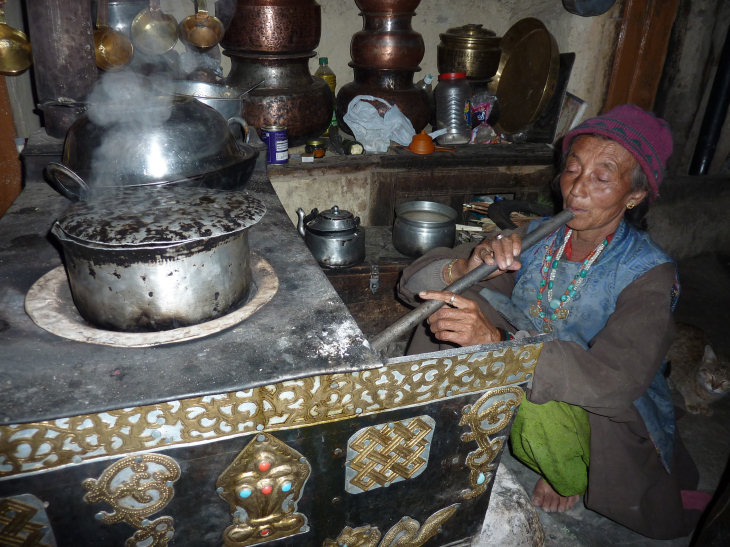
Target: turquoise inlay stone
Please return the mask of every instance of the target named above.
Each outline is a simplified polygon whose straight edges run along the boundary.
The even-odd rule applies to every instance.
[[[569,292],[569,294],[571,298],[575,295],[577,291],[576,291],[572,289],[570,289]]]
[[[546,285],[546,281],[544,279],[540,281],[540,287],[544,287]]]
[[[544,319],[546,315],[544,311],[540,311],[538,314],[539,317],[543,319]]]
[[[562,302],[566,302],[568,298],[568,296],[564,294],[561,296],[561,300]]]
[[[557,321],[557,316],[556,314],[552,314],[551,316],[551,320],[555,321],[556,319]]]
[[[283,492],[288,492],[291,490],[292,486],[291,482],[285,482],[282,486],[282,488],[281,488]]]
[[[585,278],[587,275],[587,270],[582,270],[580,273],[580,277]]]
[[[537,295],[537,299],[540,300],[541,300],[543,295],[541,294],[543,293],[538,293]]]
[[[548,271],[548,267],[546,266],[545,266],[542,268],[542,272],[545,273],[549,272]]]
[[[548,286],[549,289],[552,289],[553,287],[553,281],[549,281]]]
[[[568,286],[567,290],[568,289],[569,291],[574,290],[574,284],[572,283]]]
[[[485,475],[484,474],[480,472],[477,479],[477,484],[480,485],[484,483],[486,479]]]
[[[557,309],[560,305],[560,304],[559,300],[555,299],[552,299],[550,302],[550,307],[553,309]]]
[[[245,499],[246,498],[250,497],[252,493],[252,490],[248,488],[241,490],[240,494],[240,497]]]
[[[553,261],[552,266],[553,268],[557,268],[558,264],[559,264],[558,260],[554,260],[556,261]]]

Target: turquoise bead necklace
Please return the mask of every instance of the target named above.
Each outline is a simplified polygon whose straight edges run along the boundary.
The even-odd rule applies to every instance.
[[[565,320],[570,312],[564,307],[576,294],[586,277],[589,270],[608,244],[609,240],[605,238],[586,258],[578,271],[562,295],[558,298],[553,298],[553,288],[558,266],[574,230],[568,229],[562,243],[557,252],[553,255],[555,240],[549,247],[543,260],[541,268],[541,279],[537,297],[536,305],[531,306],[530,312],[532,316],[540,317],[543,321],[542,331],[547,333],[552,331],[552,322],[559,319]],[[548,312],[543,307],[543,300],[547,300],[548,306]]]

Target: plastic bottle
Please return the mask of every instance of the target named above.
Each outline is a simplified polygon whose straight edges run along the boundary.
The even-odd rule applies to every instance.
[[[469,142],[471,125],[470,117],[471,113],[470,101],[471,89],[465,73],[444,73],[439,75],[439,81],[434,91],[436,115],[436,129],[447,128],[447,133],[436,138],[440,144],[457,144]]]
[[[336,82],[336,75],[329,66],[327,57],[319,57],[319,66],[315,72],[314,76],[322,78],[329,86],[334,97],[335,96]],[[337,126],[337,123],[334,108],[330,125],[331,126]],[[325,131],[324,135],[328,135],[328,131]]]

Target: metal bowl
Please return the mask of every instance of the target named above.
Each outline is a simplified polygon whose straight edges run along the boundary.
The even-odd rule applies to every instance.
[[[178,80],[174,82],[174,92],[179,95],[193,97],[199,101],[215,109],[225,118],[240,117],[242,114],[242,105],[241,90],[230,86],[190,80]]]
[[[411,201],[398,205],[395,209],[396,217],[393,230],[393,243],[395,248],[403,254],[414,257],[419,256],[431,249],[438,247],[452,247],[455,241],[457,212],[452,208],[441,203],[426,201]]]
[[[210,187],[238,188],[247,181],[253,169],[258,151],[233,135],[232,126],[240,124],[243,134],[247,133],[247,124],[240,118],[225,119],[219,112],[191,97],[161,96],[135,109],[126,109],[109,106],[102,110],[90,108],[70,127],[64,144],[63,165],[91,188],[157,185],[180,181],[211,179],[213,183],[204,185]],[[59,182],[56,169],[50,171],[51,183],[57,187],[69,184],[68,178]],[[228,176],[221,178],[220,173],[229,173],[236,178],[232,181]]]

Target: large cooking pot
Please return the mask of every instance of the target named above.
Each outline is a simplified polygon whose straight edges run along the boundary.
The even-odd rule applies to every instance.
[[[247,297],[251,281],[249,258],[248,229],[262,218],[266,210],[261,200],[241,192],[213,192],[195,188],[155,187],[143,192],[123,188],[95,200],[74,203],[53,225],[52,232],[62,244],[66,269],[74,302],[83,318],[101,328],[122,331],[157,331],[195,324],[221,316],[243,302]]]
[[[452,247],[455,241],[457,212],[452,208],[441,203],[426,201],[411,201],[398,205],[395,209],[396,216],[393,229],[393,243],[396,250],[408,256],[417,257],[432,249],[438,247]]]
[[[233,117],[228,121],[216,110],[191,97],[175,96],[158,96],[135,108],[92,105],[69,129],[64,145],[62,164],[52,163],[45,169],[51,184],[63,194],[72,199],[88,199],[91,190],[107,190],[117,187],[135,187],[165,185],[174,183],[220,189],[239,189],[247,182],[255,166],[257,150],[245,143],[248,127],[244,119]],[[234,134],[237,125],[242,135],[238,139]]]

